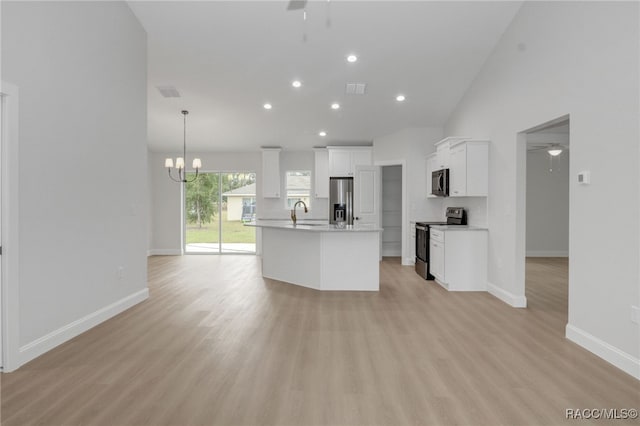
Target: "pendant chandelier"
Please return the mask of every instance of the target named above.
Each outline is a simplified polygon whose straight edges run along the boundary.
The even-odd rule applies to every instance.
[[[180,112],[183,114],[184,124],[183,157],[177,157],[175,163],[175,169],[177,169],[177,179],[172,173],[172,168],[174,168],[174,163],[172,158],[165,158],[165,167],[167,168],[169,176],[173,181],[184,183],[195,181],[198,177],[199,170],[202,166],[201,160],[198,158],[194,158],[192,166],[195,170],[195,176],[191,179],[187,181],[185,168],[186,150],[186,117],[189,112],[186,109]]]

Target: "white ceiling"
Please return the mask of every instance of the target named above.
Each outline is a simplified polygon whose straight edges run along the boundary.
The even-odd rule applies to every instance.
[[[148,126],[149,146],[156,151],[180,150],[182,142],[182,109],[189,109],[187,142],[189,151],[254,150],[261,146],[281,146],[286,149],[302,150],[324,145],[369,143],[375,138],[409,127],[442,126],[472,81],[520,6],[521,2],[390,2],[368,1],[351,2],[335,0],[308,2],[306,22],[301,11],[287,11],[287,1],[232,2],[169,2],[130,1],[129,5],[148,33]],[[345,95],[346,82],[365,82],[368,90],[364,96]],[[176,86],[182,98],[163,98],[156,86]],[[355,64],[347,63],[346,56],[353,52],[360,58]],[[304,85],[298,90],[290,86],[293,79],[300,79]],[[408,99],[402,103],[395,102],[395,95],[404,93]],[[341,104],[340,110],[330,110],[330,104],[335,101]],[[263,110],[265,101],[274,105],[272,111]],[[326,130],[328,137],[318,137],[319,130]]]

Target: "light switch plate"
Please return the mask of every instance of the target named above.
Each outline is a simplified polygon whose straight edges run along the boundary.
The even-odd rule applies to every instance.
[[[633,306],[632,304],[631,309],[631,321],[637,324],[640,324],[640,308],[637,306]]]
[[[585,184],[583,185],[590,184],[590,172],[588,171],[582,171],[578,173],[577,178],[579,184]]]

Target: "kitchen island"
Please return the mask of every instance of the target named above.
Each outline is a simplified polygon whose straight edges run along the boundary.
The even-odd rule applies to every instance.
[[[379,291],[380,233],[382,229],[374,226],[362,225],[342,229],[325,223],[302,222],[294,226],[291,221],[260,220],[246,225],[262,228],[262,273],[264,277],[319,290],[342,291]]]

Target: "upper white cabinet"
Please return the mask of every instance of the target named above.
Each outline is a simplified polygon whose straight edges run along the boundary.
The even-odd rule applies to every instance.
[[[448,168],[450,167],[450,147],[454,144],[460,141],[470,139],[466,137],[448,137],[435,143],[436,151],[436,159],[434,165],[434,170],[438,170]]]
[[[315,170],[314,184],[315,194],[315,198],[329,198],[329,160],[327,148],[314,148]]]
[[[446,139],[435,144],[436,148],[436,154],[435,161],[434,165],[436,170],[444,169],[449,167],[449,160],[450,142]]]
[[[371,147],[327,147],[328,152],[329,170],[329,177],[350,177],[354,176],[356,165],[362,165],[367,166],[372,164],[372,151]]]
[[[437,164],[437,153],[434,153],[426,157],[426,196],[429,198],[438,198],[437,196],[432,194],[432,172],[438,169]]]
[[[461,141],[451,144],[450,149],[450,184],[449,193],[450,197],[475,196],[488,196],[488,167],[489,141],[467,140],[469,141]]]
[[[280,186],[281,182],[280,175],[280,148],[264,148],[262,151],[262,196],[265,198],[280,198]]]

